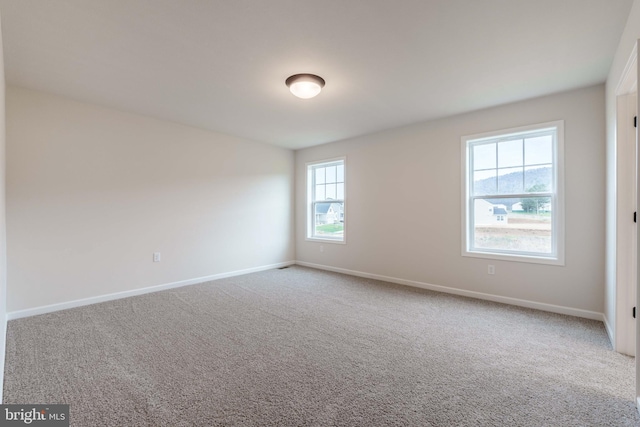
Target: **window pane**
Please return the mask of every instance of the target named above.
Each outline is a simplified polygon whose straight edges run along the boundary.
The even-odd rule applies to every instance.
[[[336,166],[331,166],[326,168],[326,182],[329,183],[335,183],[336,181]]]
[[[337,182],[344,182],[344,165],[338,165],[337,168]]]
[[[334,200],[337,198],[336,195],[336,184],[326,184],[326,192],[325,197],[326,195],[326,200]]]
[[[343,203],[315,203],[314,220],[314,236],[339,239],[343,239],[344,229],[344,208]]]
[[[489,144],[477,145],[473,147],[473,170],[490,169],[496,167],[496,144],[494,143]]]
[[[497,172],[494,168],[493,170],[474,172],[473,195],[479,195],[496,194],[497,190]]]
[[[309,190],[308,198],[310,199],[307,223],[307,238],[317,238],[327,240],[344,241],[344,207],[343,202],[345,194],[345,166],[343,160],[332,160],[308,165],[307,170],[310,177]]]
[[[488,200],[476,199],[474,205],[474,239],[473,243],[474,249],[523,252],[548,255],[552,253],[552,236],[551,207],[550,198],[541,198],[530,197],[524,198],[510,206],[495,204]]]
[[[553,162],[553,139],[551,135],[546,135],[539,137],[529,138],[525,140],[525,165],[530,165],[547,164]]]
[[[498,170],[498,194],[523,193],[523,170],[520,166],[516,168],[507,168]]]
[[[525,192],[549,192],[553,190],[552,179],[552,165],[551,164],[540,167],[529,167],[525,168]]]
[[[519,166],[523,164],[523,142],[521,138],[516,140],[501,142],[498,145],[498,167],[501,168]]]

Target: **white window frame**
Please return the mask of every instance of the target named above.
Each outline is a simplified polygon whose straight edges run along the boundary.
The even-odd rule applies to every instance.
[[[462,157],[462,256],[501,260],[556,265],[564,265],[565,240],[564,225],[565,220],[564,213],[564,120],[550,122],[495,131],[465,136],[461,137]],[[473,205],[475,198],[469,193],[472,187],[471,156],[470,149],[474,144],[541,131],[555,129],[556,133],[553,150],[553,181],[554,187],[548,196],[552,198],[553,209],[551,213],[552,227],[552,254],[548,255],[526,253],[526,252],[479,249],[472,248],[473,236]],[[526,194],[516,194],[502,195],[492,198],[511,198],[535,195],[536,193]]]
[[[347,202],[346,204],[347,192],[346,186],[347,178],[347,166],[346,157],[338,157],[336,158],[326,159],[321,161],[307,162],[305,166],[306,168],[307,207],[306,236],[306,240],[327,243],[346,244],[347,230]],[[342,199],[315,201],[315,176],[314,171],[316,167],[322,167],[340,164],[342,163],[344,170],[344,198]],[[315,203],[329,203],[332,202],[343,202],[343,231],[342,238],[333,238],[326,236],[319,236],[314,234],[315,229],[314,225]]]

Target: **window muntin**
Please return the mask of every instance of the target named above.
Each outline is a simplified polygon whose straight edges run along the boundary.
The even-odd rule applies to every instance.
[[[462,138],[464,158],[464,174],[463,255],[559,264],[563,263],[563,243],[562,157],[563,122],[562,121]]]
[[[344,242],[345,218],[345,163],[343,159],[307,164],[308,188],[308,213],[307,238],[340,242]]]

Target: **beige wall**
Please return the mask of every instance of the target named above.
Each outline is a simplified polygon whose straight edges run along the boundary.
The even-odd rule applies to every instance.
[[[0,402],[2,402],[2,389],[4,369],[6,334],[6,313],[7,309],[6,300],[6,273],[7,269],[6,256],[6,233],[5,186],[6,156],[5,151],[6,147],[5,128],[5,89],[4,66],[2,36],[2,31],[0,27]]]
[[[617,275],[616,263],[617,259],[616,223],[617,211],[617,177],[618,169],[617,165],[616,134],[616,91],[630,56],[640,36],[640,0],[635,0],[613,61],[606,84],[606,147],[607,169],[606,228],[607,232],[606,249],[606,286],[604,311],[610,334],[615,337],[617,333],[616,311],[617,285],[616,279]]]
[[[264,266],[293,260],[293,151],[79,102],[40,92],[13,87],[7,87],[7,156],[8,308],[10,312]],[[152,263],[152,252],[162,252],[162,262]]]
[[[604,240],[605,160],[604,85],[574,91],[410,126],[296,152],[296,177],[304,177],[305,163],[346,155],[346,203],[347,245],[305,241],[305,179],[296,180],[296,257],[299,261],[371,274],[600,313],[603,309],[604,279]],[[461,136],[555,120],[565,120],[566,266],[556,266],[461,257]],[[495,276],[487,275],[487,264],[495,264]]]

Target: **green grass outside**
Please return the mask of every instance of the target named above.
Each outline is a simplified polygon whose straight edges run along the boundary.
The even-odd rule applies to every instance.
[[[334,233],[341,232],[344,230],[344,226],[341,222],[336,224],[325,224],[316,226],[316,232],[329,233]]]

